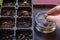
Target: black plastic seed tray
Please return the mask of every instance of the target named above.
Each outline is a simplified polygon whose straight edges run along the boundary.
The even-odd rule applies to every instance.
[[[1,11],[1,16],[15,16],[15,11],[16,11],[14,7],[3,7]]]
[[[13,40],[14,35],[14,31],[12,30],[4,30],[0,29],[0,40]]]
[[[32,2],[31,0],[20,0],[22,1],[18,0],[18,4],[19,6],[23,6],[27,7],[31,6]]]
[[[0,15],[0,40],[33,40],[33,31],[32,18],[32,0],[3,0],[3,2],[0,8],[0,12],[1,10]]]
[[[20,28],[18,27],[23,28],[27,28],[32,27],[32,18],[28,17],[20,17],[22,18],[17,18],[17,27]]]
[[[13,28],[15,25],[15,19],[14,18],[6,17],[1,17],[0,20],[0,28]]]
[[[16,33],[17,40],[32,40],[33,38],[32,34],[32,30],[17,30]]]
[[[32,14],[32,9],[29,7],[19,7],[17,13],[18,16],[31,16]]]
[[[16,4],[16,0],[3,0],[2,6],[9,6],[10,8],[10,6],[14,7]]]

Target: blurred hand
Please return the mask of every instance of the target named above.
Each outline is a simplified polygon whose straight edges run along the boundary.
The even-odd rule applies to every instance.
[[[57,6],[53,8],[47,12],[49,16],[48,15],[47,20],[49,20],[55,22],[58,27],[60,28],[60,5],[58,6]]]

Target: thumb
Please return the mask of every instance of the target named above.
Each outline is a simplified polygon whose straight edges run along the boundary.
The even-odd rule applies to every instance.
[[[48,16],[46,19],[50,21],[56,22],[54,21],[56,21],[56,17],[54,16]]]
[[[48,20],[55,22],[58,27],[60,28],[60,15],[56,15],[58,16],[48,16],[47,19]]]

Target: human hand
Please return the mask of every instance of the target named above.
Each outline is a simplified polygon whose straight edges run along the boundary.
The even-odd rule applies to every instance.
[[[47,13],[49,16],[45,19],[55,22],[58,27],[60,28],[60,5],[58,6],[57,6],[48,11]]]

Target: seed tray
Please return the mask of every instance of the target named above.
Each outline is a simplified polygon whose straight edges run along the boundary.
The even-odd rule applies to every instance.
[[[19,6],[23,6],[27,7],[31,6],[32,2],[31,0],[20,0],[22,1],[18,0],[18,4]]]
[[[32,25],[32,0],[3,0],[3,2],[0,8],[0,34],[1,36],[0,36],[0,40],[33,40],[33,30],[32,30],[33,29],[32,27],[34,26]],[[21,33],[25,35],[22,35],[22,36],[25,36],[25,38],[23,39],[18,38],[21,37]],[[29,2],[27,4],[23,4],[25,1]],[[22,6],[21,4],[23,4]],[[22,3],[20,4],[20,3]]]
[[[14,7],[3,7],[1,10],[1,16],[15,16],[15,11],[16,11]]]
[[[19,7],[17,13],[18,16],[31,16],[32,14],[32,9],[29,7]]]
[[[22,18],[17,18],[17,27],[20,28],[18,27],[23,28],[27,28],[32,27],[32,18],[28,17],[20,17]]]
[[[0,24],[0,28],[13,28],[15,25],[15,19],[14,18],[6,17],[1,17],[0,20],[1,21]]]
[[[0,29],[0,40],[13,40],[14,35],[14,31],[12,30],[4,30]]]
[[[2,6],[9,6],[10,8],[10,6],[14,7],[16,4],[16,0],[3,0]]]
[[[33,36],[32,35],[32,30],[17,30],[16,33],[17,40],[32,40]]]

